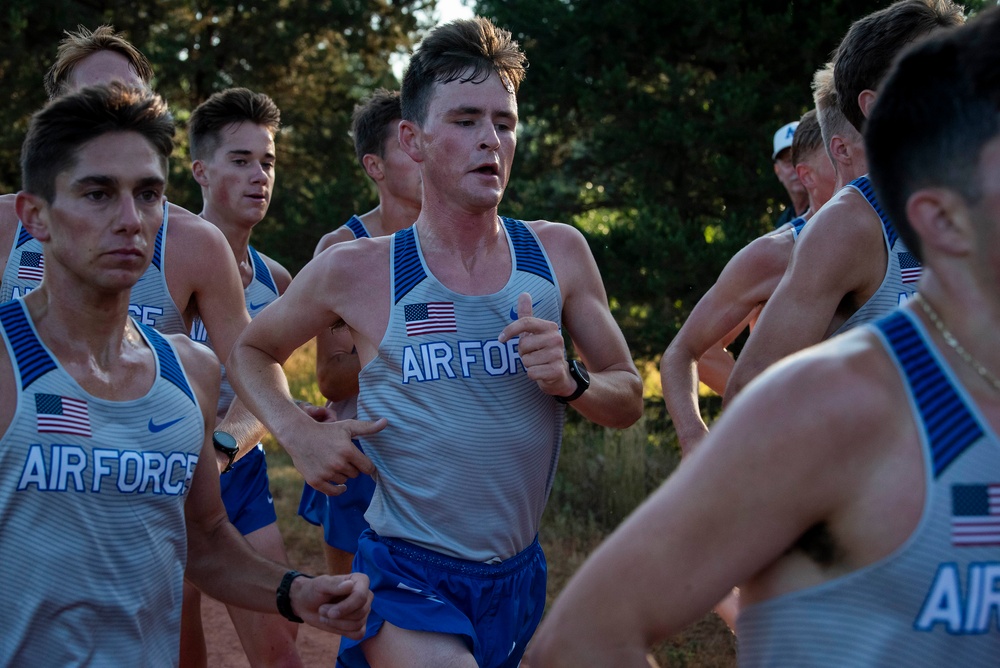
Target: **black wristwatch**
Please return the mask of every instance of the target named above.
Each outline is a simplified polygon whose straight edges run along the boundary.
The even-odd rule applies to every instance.
[[[568,361],[569,370],[571,377],[577,382],[577,388],[571,395],[563,397],[557,395],[555,398],[558,402],[566,404],[579,398],[590,386],[590,376],[584,364],[577,360]]]
[[[282,579],[276,591],[276,605],[279,613],[288,620],[295,623],[303,623],[303,619],[297,616],[294,612],[291,604],[290,595],[290,589],[293,580],[300,576],[310,578],[312,577],[299,572],[295,570],[288,570]]]
[[[213,432],[212,440],[214,448],[228,457],[228,462],[226,467],[221,473],[227,473],[232,469],[234,461],[239,451],[238,444],[234,436],[224,431],[218,430]]]

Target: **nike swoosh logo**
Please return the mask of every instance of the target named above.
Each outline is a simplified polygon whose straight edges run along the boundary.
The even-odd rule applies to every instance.
[[[273,498],[269,493],[267,497],[267,501],[271,506],[274,503]]]
[[[150,419],[148,423],[148,428],[151,433],[157,433],[162,431],[183,420],[187,416],[182,416],[182,417],[166,422],[159,424],[154,423],[153,419]]]
[[[509,314],[511,321],[516,321],[518,318],[517,307],[515,303],[515,306],[511,308]],[[537,302],[533,302],[532,307],[533,311],[541,302],[541,299]]]
[[[261,309],[265,307],[271,302],[267,301],[259,304],[250,303],[249,308],[251,311],[255,311]]]

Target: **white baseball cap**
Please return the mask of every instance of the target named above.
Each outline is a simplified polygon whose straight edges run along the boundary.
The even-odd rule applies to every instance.
[[[794,133],[798,125],[798,121],[793,121],[783,126],[774,134],[772,160],[776,159],[777,155],[783,150],[792,146]]]

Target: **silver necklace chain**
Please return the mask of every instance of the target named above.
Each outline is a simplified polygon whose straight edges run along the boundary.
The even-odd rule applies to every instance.
[[[980,376],[1000,393],[1000,379],[988,370],[963,347],[946,327],[937,312],[921,294],[917,293],[916,298],[925,313],[935,326],[949,346]]]

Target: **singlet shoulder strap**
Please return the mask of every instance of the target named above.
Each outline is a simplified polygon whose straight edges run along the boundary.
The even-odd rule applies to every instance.
[[[13,352],[15,367],[22,391],[27,389],[31,384],[47,373],[58,368],[57,363],[37,337],[29,321],[27,313],[21,300],[12,300],[0,306],[0,324]]]
[[[371,236],[361,220],[357,216],[353,216],[343,225],[352,231],[356,239],[365,238],[370,238]]]
[[[18,248],[34,238],[23,225],[19,219],[18,223],[17,240],[16,238],[15,248]]]
[[[164,245],[168,223],[168,203],[164,202],[162,222],[157,234],[154,244],[154,250],[151,264],[158,270],[162,272],[162,261]]]
[[[133,320],[154,350],[159,363],[160,377],[176,386],[195,403],[197,403],[189,383],[183,372],[180,362],[174,349],[161,333],[150,327]]]
[[[914,399],[930,445],[935,477],[940,476],[953,461],[984,434],[984,430],[951,383],[908,314],[904,311],[898,310],[873,324],[902,369],[905,381]]]
[[[254,279],[261,283],[276,295],[279,294],[270,271],[265,262],[258,252],[250,245],[248,249],[254,272]]]
[[[393,233],[392,242],[393,274],[393,304],[397,303],[416,286],[427,277],[426,273],[419,255],[414,229],[410,227]]]
[[[857,190],[868,202],[879,217],[884,229],[890,249],[893,247],[898,237],[898,233],[895,229],[890,219],[881,206],[875,194],[874,189],[868,176],[861,176],[847,185]]]
[[[537,238],[523,221],[502,217],[501,220],[504,225],[514,250],[514,270],[534,274],[554,284],[551,268]]]

